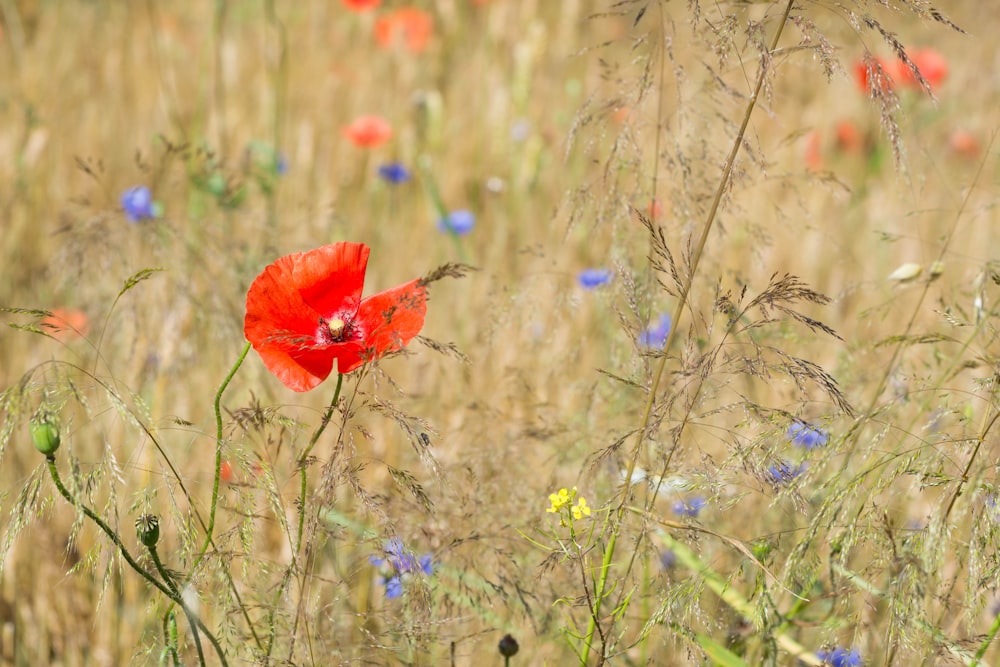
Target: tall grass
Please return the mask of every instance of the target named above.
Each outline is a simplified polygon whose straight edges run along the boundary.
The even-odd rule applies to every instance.
[[[376,42],[379,26],[400,4],[355,13],[340,2],[0,2],[0,122],[4,331],[0,333],[0,653],[2,664],[612,664],[833,665],[994,664],[998,652],[996,402],[996,172],[990,111],[997,103],[989,17],[978,3],[866,2],[448,1],[417,3],[434,21],[426,49]],[[407,349],[299,394],[285,388],[247,347],[242,328],[247,287],[277,257],[342,240],[370,245],[366,296],[422,275],[430,292],[425,330]],[[342,129],[365,113],[384,116],[394,135],[380,147],[356,147]],[[157,204],[145,219],[129,222],[120,197],[135,186],[147,186]],[[460,209],[474,214],[471,233],[452,233],[439,220]],[[413,178],[395,184],[377,172],[390,161],[405,165]],[[582,286],[577,276],[585,268],[604,268],[607,285]],[[947,76],[932,72],[922,48],[944,56]]]

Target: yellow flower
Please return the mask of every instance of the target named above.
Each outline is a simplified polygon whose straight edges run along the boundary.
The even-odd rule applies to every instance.
[[[585,498],[580,497],[576,506],[571,507],[572,515],[575,520],[580,520],[585,516],[590,516],[591,512],[591,508],[587,504]]]
[[[576,495],[577,488],[575,486],[571,492],[565,488],[560,489],[557,493],[553,493],[549,495],[551,507],[546,510],[547,512],[552,513],[558,512],[564,507],[568,506]]]

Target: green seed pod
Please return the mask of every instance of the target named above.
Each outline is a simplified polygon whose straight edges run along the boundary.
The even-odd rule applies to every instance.
[[[59,430],[53,419],[48,414],[40,412],[33,417],[29,424],[29,428],[32,440],[34,445],[38,451],[47,456],[52,456],[58,449],[61,443],[61,439]]]
[[[148,514],[144,514],[137,519],[135,524],[139,541],[148,548],[154,548],[158,541],[160,532],[158,518],[154,515]]]

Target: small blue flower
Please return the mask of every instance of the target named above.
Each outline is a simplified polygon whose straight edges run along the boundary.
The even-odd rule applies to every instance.
[[[794,444],[800,447],[811,450],[824,446],[829,441],[829,434],[824,430],[806,423],[799,421],[791,423],[787,431],[787,438]]]
[[[151,219],[155,217],[155,210],[150,189],[145,186],[138,186],[129,189],[124,192],[121,197],[121,205],[129,221],[133,223],[137,223],[147,219]]]
[[[382,165],[378,167],[378,174],[382,179],[391,184],[400,184],[409,181],[412,177],[411,172],[401,163],[397,162],[393,162]]]
[[[672,508],[673,512],[679,516],[684,517],[696,517],[707,504],[706,498],[700,496],[695,496],[686,501],[682,500],[678,500],[673,503]]]
[[[671,318],[669,314],[664,313],[660,315],[659,319],[655,324],[651,324],[639,334],[638,341],[639,345],[646,348],[655,349],[661,349],[665,343],[670,331],[672,322]]]
[[[274,161],[274,174],[281,176],[287,174],[289,166],[288,163],[287,158],[282,152],[277,152]]]
[[[385,586],[387,598],[397,598],[402,595],[405,581],[411,577],[413,573],[420,571],[429,576],[434,570],[432,555],[426,554],[418,559],[414,554],[405,548],[401,539],[396,536],[386,541],[384,549],[385,557],[370,557],[369,562],[376,567],[385,567],[387,572],[381,576],[381,584]]]
[[[671,549],[666,549],[661,552],[659,558],[661,567],[665,570],[671,569],[675,566],[677,559],[676,555]]]
[[[824,664],[833,667],[858,667],[862,664],[860,653],[857,649],[846,649],[841,647],[837,647],[831,650],[822,650],[817,652],[817,656]]]
[[[382,579],[386,590],[385,592],[386,598],[393,599],[401,597],[403,592],[403,585],[399,575]]]
[[[612,273],[609,269],[589,268],[582,271],[578,274],[578,283],[585,289],[591,290],[609,284],[612,278]]]
[[[460,236],[468,234],[473,228],[475,224],[475,217],[473,213],[467,210],[458,210],[450,212],[446,218],[439,219],[438,224],[438,229],[443,232],[449,232]]]
[[[804,472],[806,468],[805,464],[801,464],[795,465],[788,461],[782,461],[769,466],[767,474],[770,481],[774,484],[779,486],[784,484],[790,482]]]

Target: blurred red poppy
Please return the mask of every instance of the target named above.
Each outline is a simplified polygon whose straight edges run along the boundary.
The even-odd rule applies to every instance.
[[[907,56],[916,67],[929,85],[932,91],[940,87],[948,74],[948,63],[941,54],[935,50],[930,48],[907,51]],[[922,86],[910,67],[900,61],[899,66],[899,78],[902,83],[911,87],[920,89]]]
[[[411,53],[420,53],[425,49],[431,37],[433,30],[433,18],[428,12],[412,7],[401,7],[393,11],[385,14],[377,19],[374,28],[375,39],[378,45],[383,48],[390,48],[400,40]]]
[[[804,157],[807,168],[812,171],[818,171],[822,169],[824,165],[824,161],[822,155],[822,138],[818,130],[815,129],[808,132],[805,138],[805,153]]]
[[[377,7],[381,4],[381,0],[342,0],[343,5],[351,11],[360,12],[365,12],[373,9]]]
[[[868,94],[876,87],[883,93],[887,92],[894,87],[895,80],[899,74],[898,61],[889,61],[880,57],[875,58],[870,57],[857,61],[854,66],[855,78],[859,88],[863,93]]]
[[[951,151],[956,155],[968,159],[976,159],[979,155],[981,148],[978,139],[970,132],[963,130],[956,130],[951,135],[949,139],[949,144]]]
[[[233,482],[235,475],[232,464],[227,460],[222,460],[220,467],[220,477],[221,481],[228,484]]]
[[[348,373],[367,363],[404,347],[422,329],[426,311],[426,288],[419,278],[361,300],[369,249],[365,244],[341,242],[282,257],[267,267],[253,282],[248,292],[244,332],[268,369],[288,388],[299,392],[311,390],[329,376],[336,360],[338,373]]]
[[[50,315],[41,320],[41,328],[54,338],[64,342],[74,337],[85,337],[89,331],[89,321],[85,313],[79,310],[56,308],[50,311]]]
[[[862,151],[865,140],[858,128],[851,120],[844,120],[837,123],[836,128],[836,144],[838,149],[847,153],[858,153]]]
[[[388,121],[377,115],[365,115],[357,118],[349,125],[343,128],[343,134],[357,146],[368,148],[378,147],[388,141],[392,136],[392,128]]]

